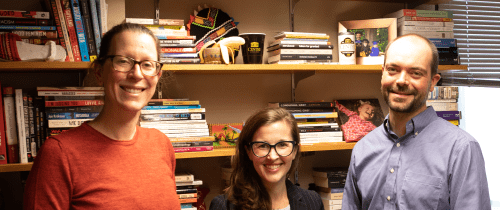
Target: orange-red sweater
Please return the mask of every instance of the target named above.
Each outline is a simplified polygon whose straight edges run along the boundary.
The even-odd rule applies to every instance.
[[[138,127],[135,135],[131,141],[118,141],[110,139],[85,123],[79,127],[70,130],[46,140],[36,158],[26,184],[24,199],[24,209],[153,209],[180,209],[180,204],[176,194],[175,177],[175,155],[170,141],[164,134],[157,130]]]

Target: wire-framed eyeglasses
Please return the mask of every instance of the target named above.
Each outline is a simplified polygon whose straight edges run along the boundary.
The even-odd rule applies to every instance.
[[[267,156],[270,152],[273,147],[279,156],[284,157],[289,156],[294,150],[297,144],[295,141],[281,141],[273,145],[271,145],[266,142],[251,142],[248,144],[250,147],[253,153],[256,157],[263,157]]]
[[[132,58],[126,56],[118,55],[109,55],[105,57],[105,59],[110,58],[111,58],[114,70],[121,72],[130,72],[136,64],[139,64],[141,72],[145,75],[151,76],[155,76],[159,74],[161,70],[162,64],[156,61],[145,60],[143,61],[137,61]]]

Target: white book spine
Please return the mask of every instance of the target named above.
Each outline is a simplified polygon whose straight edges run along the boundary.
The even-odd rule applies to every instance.
[[[48,120],[48,128],[64,128],[73,127],[77,127],[84,123],[85,121],[89,121],[94,119],[59,119],[57,120]]]
[[[423,36],[427,38],[446,38],[446,39],[450,38],[454,38],[454,33],[452,32],[440,32],[422,31],[412,31],[404,30],[400,32],[399,37],[400,35],[413,34],[417,34]]]
[[[435,26],[444,27],[454,27],[454,22],[450,21],[451,22],[443,22],[425,21],[407,21],[403,19],[398,19],[397,27],[402,26],[430,26],[437,27]]]
[[[205,108],[201,108],[197,109],[155,109],[145,110],[141,110],[141,114],[156,114],[173,113],[203,113],[205,112]]]
[[[327,131],[323,132],[313,132],[301,133],[299,134],[301,138],[304,137],[342,137],[342,131]]]
[[[453,31],[453,26],[412,26],[404,25],[397,28],[400,30],[405,31],[421,31],[438,32],[446,32]]]
[[[22,93],[22,89],[15,89],[16,113],[17,123],[19,130],[18,128],[19,149],[19,153],[20,163],[28,163],[27,144],[26,139],[26,135],[24,127],[25,127],[24,116],[23,98]]]
[[[16,115],[14,97],[12,96],[8,96],[3,98],[4,102],[4,106],[5,122],[6,130],[7,144],[10,145],[16,145],[18,144],[18,140],[16,124]]]

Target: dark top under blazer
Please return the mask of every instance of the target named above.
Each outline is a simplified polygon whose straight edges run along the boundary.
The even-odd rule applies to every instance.
[[[287,195],[289,200],[290,210],[324,210],[322,199],[319,194],[314,191],[308,190],[303,189],[295,185],[291,181],[287,180],[286,181]],[[228,202],[225,194],[216,196],[212,201],[210,205],[209,210],[236,210],[233,204]]]

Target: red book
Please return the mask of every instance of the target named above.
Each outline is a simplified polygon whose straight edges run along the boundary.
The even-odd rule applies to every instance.
[[[79,47],[79,43],[76,32],[72,15],[71,5],[69,0],[61,0],[62,8],[66,25],[68,31],[69,39],[70,39],[71,49],[73,53],[75,63],[76,62],[81,62],[81,55]]]
[[[179,199],[180,203],[195,203],[197,202],[197,198],[181,198]]]
[[[213,146],[201,146],[197,147],[174,147],[174,152],[178,153],[185,152],[192,152],[207,151],[211,151],[213,150]]]
[[[0,164],[7,164],[8,155],[7,154],[7,148],[6,135],[5,116],[4,117],[3,98],[1,91],[0,94]],[[1,83],[0,85],[0,90],[1,88]]]
[[[196,48],[172,48],[162,47],[161,50],[162,53],[195,53],[197,52]]]
[[[0,17],[6,17],[25,18],[29,18],[46,19],[50,19],[49,13],[48,12],[38,11],[26,11],[8,10],[0,10]]]
[[[78,100],[76,101],[45,101],[45,107],[53,107],[72,106],[99,106],[104,105],[104,101],[100,100]]]
[[[164,35],[156,34],[155,36],[159,39],[170,39],[174,40],[178,39],[183,40],[187,39],[188,40],[195,40],[196,38],[196,36],[182,36],[168,35]]]
[[[55,25],[56,23],[57,37],[59,38],[59,42],[61,46],[65,48],[67,51],[66,41],[65,41],[62,29],[61,23],[57,9],[57,7],[55,1],[56,0],[45,0],[46,3],[48,8],[50,8],[52,13],[54,17]],[[69,55],[67,55],[65,61],[70,61],[70,59]]]

